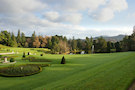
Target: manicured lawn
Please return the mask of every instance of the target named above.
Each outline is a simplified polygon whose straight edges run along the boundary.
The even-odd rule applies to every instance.
[[[27,60],[21,60],[22,54],[18,54],[16,58],[17,63],[15,64],[35,63],[49,63],[52,65],[49,67],[44,67],[42,72],[41,73],[30,76],[24,77],[1,77],[0,75],[0,90],[29,90],[33,89],[38,90],[61,90],[65,89],[70,90],[114,90],[123,90],[128,88],[128,87],[135,78],[135,52],[128,52],[124,53],[120,53],[104,54],[82,55],[64,55],[66,60],[66,64],[61,66],[60,62],[63,55],[52,55],[48,54],[41,57],[40,54],[34,55],[35,56],[39,58],[45,58],[52,61],[53,62],[30,62]],[[0,66],[1,67],[6,67],[4,66]]]

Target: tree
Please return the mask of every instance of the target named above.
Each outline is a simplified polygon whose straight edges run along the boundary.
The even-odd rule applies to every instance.
[[[131,36],[131,51],[135,51],[135,30],[134,32]]]
[[[39,38],[37,37],[36,37],[33,43],[33,47],[39,48],[40,46]]]
[[[81,39],[77,39],[77,48],[80,50],[82,50],[82,43]]]
[[[16,37],[15,36],[13,32],[12,33],[12,37],[11,35],[12,42],[11,46],[13,47],[17,47]]]
[[[67,42],[67,39],[64,35],[63,41]]]
[[[22,39],[21,43],[23,47],[25,46],[26,38],[25,39],[25,35],[22,31],[21,36],[21,41]]]
[[[53,54],[59,53],[60,49],[59,45],[55,42],[53,45],[53,47],[51,49]]]
[[[129,38],[130,37],[126,36],[123,38],[122,45],[122,51],[128,51],[129,49]]]
[[[108,41],[107,44],[107,52],[110,53],[111,51],[112,45],[110,41]]]
[[[24,47],[26,48],[30,47],[28,45],[28,42],[25,42]]]
[[[59,40],[58,36],[52,36],[51,43],[52,41],[52,48],[51,46],[52,53],[59,53],[60,49],[59,44],[58,46]]]
[[[66,64],[65,57],[63,55],[61,62],[61,64]]]
[[[47,41],[46,37],[42,37],[41,40],[41,46],[43,49],[46,45],[47,43]]]
[[[18,30],[17,39],[16,39],[19,47],[21,47],[21,41],[20,30]]]
[[[26,38],[26,41],[28,45],[28,47],[32,47],[33,44],[31,38]]]
[[[48,42],[46,46],[49,48],[47,49],[51,49],[52,47],[51,37],[49,37],[48,39],[47,37],[47,42]]]
[[[121,52],[122,51],[122,47],[121,42],[116,42],[115,45],[116,48],[116,52]]]
[[[0,36],[0,42],[2,45],[5,39],[5,36],[1,31]]]
[[[69,49],[66,42],[61,40],[58,45],[59,45],[60,51],[59,50],[60,54],[65,53],[69,51]]]
[[[72,44],[71,44],[73,52],[74,51],[77,49],[77,42],[74,38],[73,36]]]
[[[104,37],[101,37],[97,39],[97,44],[96,49],[97,47],[97,52],[103,53],[107,51],[107,41],[106,43],[105,39],[102,38]]]
[[[33,44],[34,40],[35,42],[36,35],[35,31],[34,31],[31,37],[31,42],[30,46],[33,47],[34,47]]]
[[[92,36],[90,40],[87,36],[85,42],[86,43],[85,52],[87,53],[91,53],[91,49],[93,44],[93,41]]]
[[[12,42],[13,43],[11,38],[11,34],[9,32],[5,31],[1,31],[0,38],[1,36],[1,44],[9,46],[12,46]]]

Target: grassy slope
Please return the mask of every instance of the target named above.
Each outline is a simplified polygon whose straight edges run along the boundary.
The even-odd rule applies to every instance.
[[[126,53],[122,53],[104,54],[84,55],[65,55],[66,60],[68,64],[62,65],[59,64],[61,59],[62,55],[46,55],[42,57],[53,60],[52,65],[53,66],[44,68],[43,72],[40,73],[32,76],[24,77],[8,78],[4,77],[0,77],[0,89],[3,90],[8,90],[12,89],[17,90],[28,90],[33,89],[38,90],[42,90],[47,89],[45,90],[56,89],[58,90],[63,89],[75,90],[82,89],[89,89],[112,90],[116,89],[121,90],[126,89],[135,77],[135,53],[133,52],[130,52]],[[30,63],[28,61],[24,61],[20,60],[21,54],[15,59],[17,60],[17,64],[28,63]],[[36,57],[40,57],[38,53]]]

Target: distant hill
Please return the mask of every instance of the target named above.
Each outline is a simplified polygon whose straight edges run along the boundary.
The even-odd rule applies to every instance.
[[[102,36],[106,41],[108,41],[115,42],[123,40],[123,37],[124,39],[125,35],[119,35],[117,36]],[[93,38],[96,39],[100,37],[102,37],[100,36],[98,37]]]

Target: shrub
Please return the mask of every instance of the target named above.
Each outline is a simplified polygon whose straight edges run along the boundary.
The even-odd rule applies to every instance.
[[[2,58],[2,55],[0,55],[0,58]]]
[[[14,62],[15,61],[13,57],[12,59],[11,57],[10,62]]]
[[[7,51],[10,51],[10,49],[7,49]]]
[[[40,54],[40,56],[43,56],[43,54]]]
[[[25,52],[24,52],[22,57],[25,58],[26,56],[25,57]]]
[[[65,59],[63,55],[61,62],[61,64],[65,64],[65,62],[66,64]]]
[[[30,55],[30,52],[28,52],[28,55]]]
[[[29,61],[32,62],[52,62],[49,60],[40,58],[30,57],[29,56]]]
[[[28,65],[32,65],[44,67],[50,66],[50,64],[26,64]]]
[[[30,57],[29,55],[29,61],[35,60],[35,57]]]

